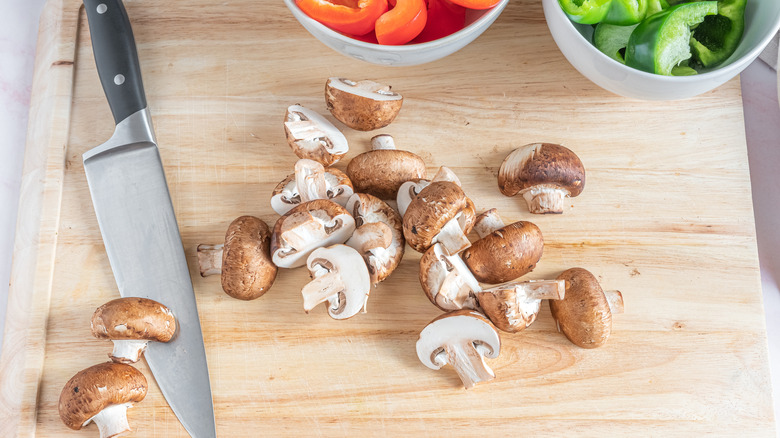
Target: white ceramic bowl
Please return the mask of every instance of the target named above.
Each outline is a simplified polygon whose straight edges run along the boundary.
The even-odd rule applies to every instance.
[[[486,10],[468,10],[466,17],[466,26],[461,30],[443,38],[425,43],[399,46],[387,46],[358,41],[333,30],[311,18],[298,8],[294,0],[284,0],[286,5],[298,21],[316,38],[329,47],[343,54],[356,59],[376,64],[392,66],[406,66],[422,64],[440,59],[457,51],[469,44],[487,29],[496,19],[507,5],[509,0],[502,0],[493,8]]]
[[[542,0],[547,23],[554,40],[565,57],[580,73],[604,89],[623,96],[647,100],[673,100],[692,97],[718,87],[734,77],[749,65],[757,57],[780,28],[780,0],[748,0],[746,14],[745,33],[736,51],[727,61],[712,71],[692,76],[674,77],[651,74],[628,67],[610,58],[591,45],[592,27],[571,22],[562,10],[557,0]]]

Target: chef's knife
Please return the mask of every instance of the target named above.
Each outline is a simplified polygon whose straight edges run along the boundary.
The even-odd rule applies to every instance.
[[[84,167],[97,218],[110,264],[121,296],[150,298],[171,308],[178,321],[177,333],[169,343],[150,343],[144,356],[166,400],[189,434],[194,437],[216,437],[212,397],[203,339],[191,280],[144,93],[133,34],[122,0],[84,0],[98,73],[116,124],[115,132],[107,142],[90,150],[83,155]]]

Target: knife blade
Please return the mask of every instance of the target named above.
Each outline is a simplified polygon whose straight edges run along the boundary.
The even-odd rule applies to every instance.
[[[196,302],[177,223],[144,92],[134,38],[127,14],[121,0],[84,0],[98,73],[116,124],[113,136],[105,143],[86,152],[83,156],[86,177],[107,255],[121,296],[150,298],[165,305],[175,314],[178,327],[173,339],[167,343],[151,342],[144,356],[166,401],[189,434],[194,437],[216,437],[215,417],[204,344]]]

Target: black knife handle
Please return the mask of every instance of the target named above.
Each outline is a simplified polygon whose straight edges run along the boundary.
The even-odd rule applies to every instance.
[[[95,59],[99,76],[116,124],[133,114],[147,106],[133,32],[125,9],[121,0],[83,0],[88,20]]]

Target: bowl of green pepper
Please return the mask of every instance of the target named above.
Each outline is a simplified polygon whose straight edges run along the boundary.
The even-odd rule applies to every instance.
[[[552,36],[566,59],[583,75],[604,89],[626,97],[648,100],[674,100],[692,97],[714,89],[736,76],[757,57],[780,28],[780,2],[772,0],[722,0],[718,1],[684,0],[543,0],[544,13]]]

